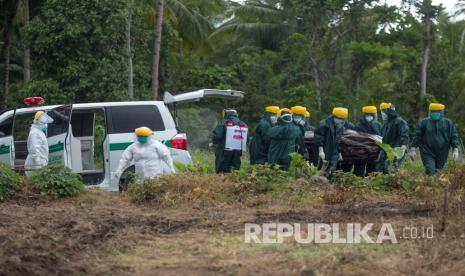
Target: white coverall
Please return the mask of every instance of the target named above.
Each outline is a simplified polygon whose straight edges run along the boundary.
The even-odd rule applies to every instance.
[[[48,165],[48,161],[49,151],[48,142],[45,133],[41,130],[41,126],[37,124],[32,124],[27,141],[28,155],[25,162],[26,175],[30,175],[32,172],[31,170],[39,169]]]
[[[133,161],[135,165],[135,172],[138,180],[142,180],[156,177],[164,173],[174,173],[175,171],[172,158],[169,150],[165,145],[158,141],[151,138],[146,142],[148,143],[143,144],[136,142],[129,146],[123,153],[116,173],[117,177],[120,177],[124,169]]]

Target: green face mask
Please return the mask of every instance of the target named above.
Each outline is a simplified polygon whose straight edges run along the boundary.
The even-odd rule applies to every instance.
[[[433,120],[437,120],[441,119],[441,115],[443,115],[439,112],[432,112],[430,115],[430,116]]]
[[[46,132],[48,129],[48,125],[45,125],[40,129],[44,132]]]
[[[142,136],[138,136],[137,139],[139,143],[144,144],[148,142],[148,137]]]

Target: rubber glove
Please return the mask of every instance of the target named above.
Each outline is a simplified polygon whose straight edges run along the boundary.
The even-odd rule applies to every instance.
[[[458,148],[454,148],[452,154],[453,160],[456,161],[458,160],[459,156],[459,150]]]
[[[409,155],[414,162],[417,158],[416,149],[417,148],[412,148],[414,147],[410,148]]]
[[[319,152],[319,157],[321,160],[325,160],[325,154],[323,148],[324,147],[320,147],[318,148]]]

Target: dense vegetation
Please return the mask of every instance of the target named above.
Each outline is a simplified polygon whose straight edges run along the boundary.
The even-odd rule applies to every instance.
[[[44,96],[48,103],[76,102],[162,98],[162,91],[181,92],[206,87],[239,89],[247,92],[247,100],[240,104],[235,103],[243,119],[251,124],[256,123],[261,116],[263,106],[269,104],[289,105],[300,104],[310,107],[314,122],[326,116],[334,105],[345,105],[351,109],[351,120],[356,120],[361,106],[391,100],[400,112],[413,126],[429,102],[435,100],[446,104],[449,117],[455,120],[463,135],[465,130],[465,116],[459,116],[465,101],[465,60],[464,41],[465,21],[459,21],[444,12],[443,7],[431,5],[431,0],[407,0],[400,7],[386,5],[385,1],[367,0],[318,0],[314,1],[294,0],[261,0],[239,1],[215,0],[102,0],[98,1],[50,0],[2,0],[0,9],[1,51],[1,94],[3,107],[20,106],[22,97],[36,95]],[[205,118],[212,114],[205,109],[187,109],[185,124],[198,126],[191,137],[206,136],[212,122],[192,118],[198,115]],[[157,31],[161,31],[161,44],[159,74],[154,74],[157,52],[156,42]],[[162,1],[164,10],[162,26],[156,24]],[[158,83],[154,85],[153,76],[157,76]]]

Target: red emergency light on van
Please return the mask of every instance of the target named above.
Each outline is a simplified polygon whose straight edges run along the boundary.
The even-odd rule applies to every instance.
[[[30,107],[35,106],[39,106],[44,104],[45,100],[41,97],[27,97],[29,98],[25,98],[23,101],[25,105]]]

